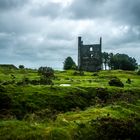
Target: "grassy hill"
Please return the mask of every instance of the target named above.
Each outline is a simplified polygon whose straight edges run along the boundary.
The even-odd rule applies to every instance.
[[[51,140],[90,140],[95,139],[100,140],[117,139],[132,139],[136,140],[140,138],[140,76],[135,72],[118,70],[114,71],[101,71],[97,73],[84,72],[82,75],[74,71],[55,71],[55,79],[53,79],[53,85],[41,85],[29,83],[27,85],[26,80],[38,80],[40,77],[36,70],[22,69],[4,69],[0,68],[0,140],[26,140],[30,139]],[[108,82],[115,77],[119,78],[124,83],[124,87],[109,86]],[[131,83],[126,82],[130,78]]]

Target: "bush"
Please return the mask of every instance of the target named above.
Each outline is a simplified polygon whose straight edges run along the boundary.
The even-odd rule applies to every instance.
[[[128,78],[126,82],[126,83],[131,84],[131,82],[132,82],[130,78]]]
[[[40,82],[40,84],[45,85],[53,85],[53,81],[51,79],[47,78],[41,77]]]
[[[99,76],[98,73],[93,73],[92,76]]]
[[[124,85],[119,78],[112,78],[109,82],[110,87],[111,86],[124,87]]]
[[[40,80],[40,84],[44,84],[51,85],[53,84],[52,79],[55,78],[54,74],[54,70],[50,67],[41,67],[38,69],[38,73],[41,75]]]
[[[10,110],[12,105],[12,101],[10,97],[8,95],[4,93],[0,93],[0,118],[6,116],[4,115],[8,115],[10,111],[8,110]]]
[[[38,69],[38,73],[44,77],[49,78],[54,78],[54,70],[50,67],[41,67]]]

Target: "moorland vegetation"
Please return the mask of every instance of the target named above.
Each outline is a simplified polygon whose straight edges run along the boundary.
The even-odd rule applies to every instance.
[[[47,67],[42,67],[38,70],[28,69],[21,67],[18,69],[12,69],[0,68],[0,140],[30,140],[34,139],[41,140],[90,140],[94,139],[99,140],[108,140],[114,139],[119,140],[129,139],[136,140],[140,138],[140,76],[138,71],[109,70],[96,72],[83,72],[75,70],[71,70],[57,71]],[[60,86],[66,84],[69,86]]]

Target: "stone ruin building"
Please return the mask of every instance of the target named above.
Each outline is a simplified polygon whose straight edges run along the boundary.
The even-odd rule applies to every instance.
[[[98,44],[83,44],[82,38],[80,37],[78,37],[78,69],[81,70],[88,71],[92,72],[97,71],[102,69],[102,58],[101,54],[102,48],[102,38],[100,38],[100,43]]]

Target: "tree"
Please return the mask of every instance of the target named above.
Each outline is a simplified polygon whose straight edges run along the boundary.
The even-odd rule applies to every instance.
[[[76,65],[72,58],[71,57],[67,57],[64,62],[64,68],[63,66],[64,70],[75,69],[76,69]]]
[[[111,69],[115,69],[130,70],[135,70],[137,67],[138,66],[136,62],[135,58],[129,57],[129,56],[125,54],[120,54],[118,53],[114,55],[112,54],[110,55],[109,60],[109,65]]]
[[[105,71],[107,66],[110,68],[108,69],[114,69],[114,70],[118,69],[127,70],[134,70],[138,68],[138,65],[135,59],[135,58],[130,57],[126,54],[122,54],[116,53],[118,54],[109,53],[109,54],[105,52],[103,52],[102,55],[103,62],[105,67]]]
[[[113,64],[112,62],[114,54],[113,53],[109,53],[108,63],[109,69],[113,69],[112,63]]]
[[[102,55],[102,61],[105,67],[105,71],[106,69],[108,64],[109,58],[109,54],[107,52],[103,52]]]
[[[19,65],[19,69],[24,69],[25,68],[24,65]]]

